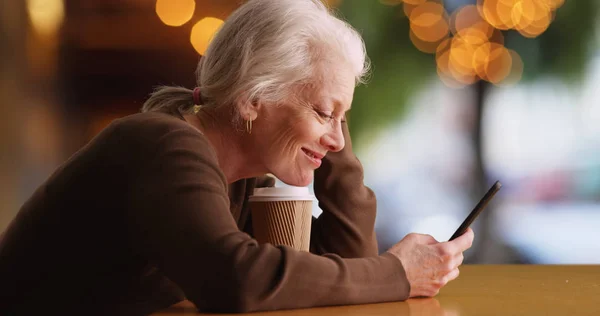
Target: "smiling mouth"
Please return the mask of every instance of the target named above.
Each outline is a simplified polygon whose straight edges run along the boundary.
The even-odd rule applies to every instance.
[[[318,167],[320,166],[322,162],[321,159],[325,156],[320,154],[309,150],[305,148],[302,148],[303,153],[307,156],[312,163]]]

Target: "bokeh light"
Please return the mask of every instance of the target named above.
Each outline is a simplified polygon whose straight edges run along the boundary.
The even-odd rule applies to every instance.
[[[553,14],[549,7],[540,2],[529,1],[524,1],[514,8],[515,15],[519,15],[520,19],[515,26],[518,31],[524,36],[530,38],[537,37],[547,30],[553,18]]]
[[[483,69],[485,73],[481,75],[481,78],[495,84],[502,82],[506,78],[507,78],[512,68],[512,57],[508,50],[502,45],[494,43],[490,43],[486,45],[487,52],[487,56],[483,62]]]
[[[512,61],[516,52],[511,52],[504,47],[504,38],[501,32],[496,29],[481,17],[479,7],[471,5],[462,8],[453,13],[450,19],[450,29],[453,36],[440,44],[436,51],[436,59],[438,75],[443,83],[453,88],[457,88],[472,84],[480,80],[485,80],[495,84],[503,83],[521,79],[518,64],[514,67]],[[514,69],[515,75],[510,76]]]
[[[547,4],[551,9],[552,10],[556,10],[562,6],[564,4],[565,0],[543,0],[543,2]]]
[[[444,39],[449,34],[449,27],[448,18],[443,5],[433,2],[426,2],[415,7],[411,12],[409,17],[411,30],[416,37],[426,42],[438,42]]]
[[[450,60],[450,51],[451,39],[447,39],[440,44],[436,53],[437,74],[441,81],[446,85],[452,88],[461,88],[465,86],[465,84],[459,82],[454,78],[450,72],[449,66]]]
[[[458,88],[483,80],[502,86],[515,84],[521,79],[524,67],[522,59],[516,52],[505,48],[503,30],[516,30],[526,38],[534,38],[545,32],[555,17],[555,10],[564,5],[564,0],[477,0],[476,5],[466,5],[452,13],[449,17],[441,0],[378,0],[383,4],[396,5],[403,1],[402,9],[410,22],[409,38],[415,47],[422,52],[436,55],[437,72],[442,82],[451,87]]]
[[[161,21],[165,24],[171,26],[180,26],[188,22],[192,17],[194,13],[196,4],[194,0],[156,0],[156,12]]]
[[[404,0],[405,3],[412,5],[420,5],[428,1],[426,0]],[[432,2],[431,0],[430,2]]]
[[[206,17],[201,20],[194,25],[191,32],[190,40],[194,48],[199,54],[203,55],[208,47],[212,39],[223,23],[223,21],[217,18],[211,17]]]
[[[412,30],[410,30],[409,33],[409,37],[411,41],[416,48],[422,52],[426,53],[431,54],[435,53],[440,43],[444,40],[448,38],[448,36],[447,35],[440,40],[438,41],[433,42],[425,41],[416,36]]]
[[[532,38],[540,35],[548,28],[554,17],[554,11],[564,4],[564,0],[478,0],[477,7],[480,14],[485,20],[496,28],[503,30],[515,29],[520,32],[523,36]]]
[[[55,34],[61,25],[64,19],[65,12],[64,11],[64,0],[27,0],[27,9],[31,23],[34,29],[41,34],[48,35]]]
[[[481,44],[476,41],[474,45],[470,40],[463,37],[454,37],[450,46],[448,69],[454,79],[463,84],[470,84],[475,83],[478,79],[473,66],[473,61],[476,50]]]
[[[451,30],[454,35],[466,37],[477,37],[484,41],[489,40],[493,35],[495,28],[481,17],[477,8],[475,5],[468,5],[454,12],[450,19]]]
[[[522,77],[524,69],[524,64],[522,59],[517,52],[513,50],[509,50],[510,55],[512,63],[511,64],[511,68],[509,73],[504,80],[500,81],[497,85],[502,86],[510,86],[514,85],[520,81]]]

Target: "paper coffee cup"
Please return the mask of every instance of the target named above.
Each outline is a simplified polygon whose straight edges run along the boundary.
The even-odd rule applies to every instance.
[[[254,237],[260,243],[270,243],[274,245],[285,245],[301,251],[309,251],[312,216],[312,204],[314,196],[309,193],[308,188],[304,187],[277,187],[273,188],[256,188],[253,195],[249,197],[249,204],[252,216],[252,221]]]

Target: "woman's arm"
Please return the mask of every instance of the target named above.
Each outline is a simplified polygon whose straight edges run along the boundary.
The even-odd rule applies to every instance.
[[[376,213],[376,199],[374,194],[363,182],[363,167],[352,151],[352,145],[347,124],[342,122],[342,128],[345,139],[345,148],[339,152],[330,152],[323,158],[321,167],[315,171],[314,187],[316,197],[323,212],[313,223],[311,239],[311,252],[320,253],[335,253],[345,258],[352,258],[378,256],[378,251],[374,228]]]
[[[216,158],[207,141],[192,128],[177,125],[164,127],[158,136],[146,131],[136,131],[130,134],[142,135],[151,145],[124,145],[130,156],[139,155],[140,167],[131,190],[128,219],[131,249],[140,256],[157,264],[163,273],[183,290],[187,298],[203,311],[238,312],[394,301],[406,299],[409,293],[409,285],[400,260],[390,254],[370,258],[344,259],[334,254],[319,256],[306,252],[299,252],[287,247],[275,247],[268,244],[260,245],[247,234],[239,231],[230,213],[225,178],[217,166]],[[149,147],[135,154],[133,149]]]

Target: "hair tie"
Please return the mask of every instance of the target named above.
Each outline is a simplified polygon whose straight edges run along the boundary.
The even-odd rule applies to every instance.
[[[193,101],[195,105],[199,105],[203,104],[202,96],[201,94],[200,87],[195,87],[193,90]]]

